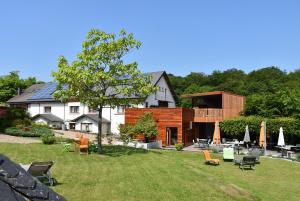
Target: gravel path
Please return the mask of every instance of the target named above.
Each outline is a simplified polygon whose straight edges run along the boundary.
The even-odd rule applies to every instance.
[[[41,143],[41,140],[38,138],[22,137],[13,136],[2,134],[0,134],[0,143],[17,143],[22,144],[37,143]]]

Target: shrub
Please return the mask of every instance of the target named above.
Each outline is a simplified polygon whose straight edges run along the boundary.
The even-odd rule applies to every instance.
[[[89,153],[93,153],[92,152],[96,153],[98,149],[98,146],[94,143],[89,143],[88,150]]]
[[[43,135],[53,135],[53,134],[52,130],[46,128],[28,127],[19,128],[15,127],[6,128],[4,132],[9,135],[25,137],[39,137]]]
[[[13,127],[25,127],[30,126],[31,122],[31,121],[28,114],[25,109],[17,108],[8,108],[6,111],[5,116],[0,119],[0,131],[4,132],[6,128]]]
[[[232,119],[226,120],[224,122],[220,123],[220,127],[224,134],[228,135],[229,136],[242,138],[244,136],[245,130],[246,125],[248,125],[250,134],[251,133],[256,134],[256,136],[258,136],[260,132],[260,125],[263,120],[265,120],[261,117],[251,116],[247,117],[240,117]],[[284,134],[287,137],[292,137],[290,136],[299,137],[300,135],[300,121],[296,119],[288,117],[282,117],[284,118],[266,119],[267,124],[267,136],[272,138],[273,135],[277,138],[279,132],[279,128],[283,126]]]
[[[297,154],[296,159],[299,163],[300,161],[300,154]]]
[[[144,135],[146,143],[147,142],[149,141],[149,138],[154,137],[158,135],[158,132],[155,120],[152,114],[153,113],[147,112],[138,118],[138,119],[136,124],[134,128],[134,133],[136,134],[140,134]]]
[[[175,144],[175,147],[177,151],[181,151],[184,147],[185,146],[181,143],[177,143],[179,144]]]
[[[43,144],[54,144],[55,142],[55,137],[52,133],[52,135],[47,134],[43,134],[42,136],[41,134],[41,137]]]
[[[119,127],[120,135],[120,139],[124,144],[128,144],[131,141],[135,134],[134,130],[134,126],[127,124],[123,125],[125,124],[120,124]]]
[[[6,129],[5,128],[5,133],[9,135],[15,136],[28,137],[40,137],[40,134],[34,133],[29,130],[30,131],[25,131],[15,127],[11,127]]]

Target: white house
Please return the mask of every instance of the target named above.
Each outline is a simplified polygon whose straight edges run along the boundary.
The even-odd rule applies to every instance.
[[[70,130],[78,130],[86,132],[97,133],[98,131],[98,124],[97,126],[98,116],[98,112],[79,102],[71,102],[63,103],[58,101],[53,98],[53,94],[56,89],[57,83],[46,83],[44,84],[36,84],[30,87],[20,94],[14,97],[7,102],[12,107],[21,107],[26,108],[33,121],[45,123],[54,128],[60,128],[64,127]],[[151,75],[152,78],[151,83],[159,88],[159,90],[148,96],[143,104],[137,105],[133,105],[130,107],[175,107],[175,94],[171,86],[167,75],[165,71],[160,71],[158,72],[146,73]],[[118,126],[124,123],[125,120],[124,107],[119,107],[113,108],[109,107],[105,107],[102,114],[103,117],[102,132],[107,133],[119,134]]]

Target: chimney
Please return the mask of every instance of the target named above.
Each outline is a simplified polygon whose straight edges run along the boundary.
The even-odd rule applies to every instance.
[[[18,87],[17,92],[18,95],[21,95],[22,91],[20,87]]]

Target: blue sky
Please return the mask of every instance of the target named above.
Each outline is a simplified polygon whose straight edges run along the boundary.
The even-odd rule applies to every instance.
[[[128,56],[127,61],[136,60],[142,72],[162,70],[178,75],[186,75],[192,72],[204,72],[208,74],[215,70],[223,70],[234,67],[247,71],[273,65],[278,66],[287,71],[292,71],[300,67],[300,23],[300,1],[263,0],[235,1],[231,0],[223,1],[212,0],[202,1],[198,0],[190,1],[129,0],[125,1],[93,1],[89,0],[81,1],[52,0],[46,1],[16,1],[12,0],[7,2],[2,1],[0,8],[0,76],[14,70],[20,71],[22,77],[35,76],[41,80],[48,81],[52,80],[50,73],[57,68],[57,57],[62,54],[72,61],[81,48],[81,44],[90,28],[97,28],[107,32],[117,32],[122,28],[134,34],[135,38],[142,42],[142,47]]]

